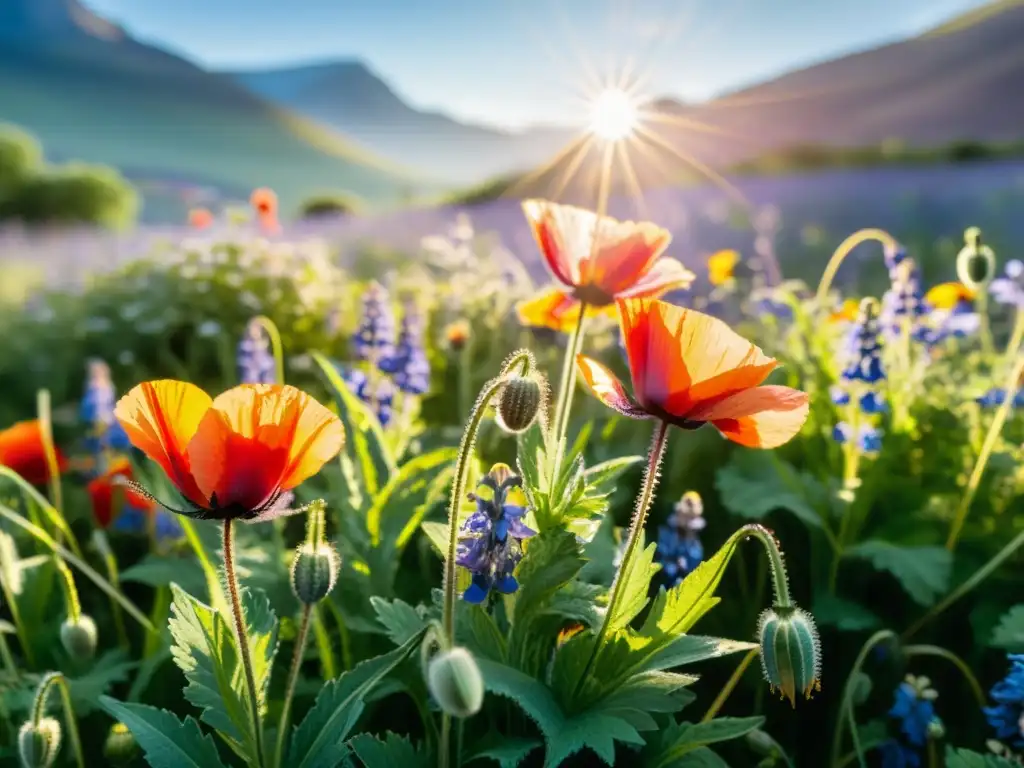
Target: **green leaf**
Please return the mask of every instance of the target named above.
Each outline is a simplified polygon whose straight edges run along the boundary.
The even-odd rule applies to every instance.
[[[659,736],[658,746],[652,749],[648,764],[651,768],[668,768],[679,763],[680,758],[708,745],[723,742],[741,737],[760,727],[764,722],[764,717],[749,717],[747,718],[717,718],[706,722],[677,724],[664,729]]]
[[[498,763],[500,768],[518,768],[529,754],[538,747],[542,746],[542,742],[536,739],[510,737],[497,734],[491,734],[467,753],[466,763],[484,759],[489,759]]]
[[[427,536],[435,551],[442,559],[445,557],[449,543],[449,528],[447,523],[434,522],[430,521],[421,523],[421,529]]]
[[[196,721],[188,716],[183,722],[169,712],[142,704],[121,702],[103,695],[99,703],[112,717],[121,722],[128,728],[143,751],[150,768],[225,768],[212,737],[202,733]]]
[[[550,689],[536,679],[510,667],[485,659],[477,659],[488,691],[511,699],[529,716],[535,721],[545,740],[546,748],[545,768],[555,768],[569,757],[585,748],[592,749],[605,764],[612,765],[615,757],[615,745],[616,741],[636,745],[644,745],[643,739],[628,721],[617,715],[597,709],[591,709],[570,717],[563,712]]]
[[[443,465],[454,461],[458,452],[456,448],[441,448],[420,456],[402,465],[379,493],[375,495],[373,503],[367,514],[366,523],[372,545],[376,547],[384,543],[389,545],[386,549],[393,552],[399,545],[400,537],[406,529],[415,531],[427,510],[424,505],[427,492]]]
[[[821,496],[816,479],[807,473],[801,474],[777,457],[774,452],[754,450],[735,450],[728,464],[717,471],[715,484],[725,507],[735,514],[748,519],[760,520],[774,510],[783,509],[790,511],[807,525],[818,528],[822,525],[820,517],[808,499],[810,495]]]
[[[426,626],[426,619],[416,608],[400,600],[389,601],[377,596],[371,596],[370,601],[380,623],[384,626],[388,638],[397,646],[403,645],[415,636],[421,633]]]
[[[1017,764],[1005,758],[991,754],[982,754],[964,749],[957,749],[947,745],[945,756],[945,768],[1017,768]]]
[[[246,622],[247,638],[253,669],[260,711],[264,711],[266,703],[265,698],[278,645],[277,635],[278,625],[276,617],[264,592],[253,589],[243,589],[241,597],[242,607]]]
[[[173,581],[191,594],[204,593],[206,589],[206,582],[201,568],[194,558],[171,557],[148,554],[140,561],[120,573],[120,581],[139,583],[154,587],[165,586]]]
[[[293,733],[286,763],[290,768],[334,768],[346,754],[345,740],[363,710],[365,697],[389,674],[418,649],[423,634],[418,634],[400,647],[388,653],[360,663],[337,679],[329,681],[320,692],[313,707]]]
[[[217,730],[233,749],[241,755],[255,756],[255,744],[239,661],[235,638],[228,622],[220,615],[188,594],[172,583],[172,603],[169,624],[173,642],[171,650],[174,661],[184,673],[188,683],[184,691],[186,699],[200,710],[200,719]]]
[[[312,356],[332,389],[347,439],[346,454],[354,458],[363,485],[371,496],[375,496],[395,471],[395,460],[389,451],[379,422],[375,414],[350,391],[335,366],[320,353],[313,351]]]
[[[914,601],[924,606],[930,605],[949,588],[952,566],[952,555],[946,548],[925,546],[915,547],[901,547],[885,541],[870,540],[847,550],[846,556],[868,560],[876,569],[888,571],[898,580],[903,588]]]
[[[609,630],[613,631],[624,628],[641,612],[648,602],[648,592],[651,580],[660,567],[654,564],[656,544],[652,543],[645,548],[642,536],[637,545],[638,550],[633,557],[627,571],[623,570],[619,577],[622,581],[622,596],[614,611],[609,618]]]
[[[994,647],[1007,649],[1012,652],[1018,652],[1024,648],[1024,603],[1013,607],[1007,613],[1002,616],[998,625],[993,632],[992,638],[989,644]]]
[[[728,764],[719,756],[709,748],[705,747],[701,747],[686,754],[678,761],[672,764],[672,768],[729,768]]]
[[[634,455],[607,460],[590,468],[585,471],[585,477],[588,488],[588,493],[598,493],[607,494],[614,490],[614,484],[621,475],[632,467],[644,462],[645,456]]]
[[[881,625],[881,620],[877,615],[858,603],[826,593],[821,593],[814,600],[812,613],[816,622],[822,626],[833,626],[842,631],[863,631],[873,629]]]
[[[388,732],[382,740],[370,734],[359,734],[349,741],[349,747],[364,764],[373,768],[430,768],[432,762],[426,752],[412,744],[407,737]]]

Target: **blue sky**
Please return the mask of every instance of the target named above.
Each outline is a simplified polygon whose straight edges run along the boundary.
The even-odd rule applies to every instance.
[[[802,65],[919,32],[950,16],[981,4],[985,0],[289,0],[83,0],[89,7],[120,23],[138,37],[164,46],[213,68],[254,68],[335,58],[360,58],[386,79],[401,96],[416,107],[440,109],[459,118],[514,127],[537,122],[579,122],[587,109],[576,96],[587,82],[586,72],[618,72],[632,59],[636,71],[649,73],[648,93],[699,100]]]

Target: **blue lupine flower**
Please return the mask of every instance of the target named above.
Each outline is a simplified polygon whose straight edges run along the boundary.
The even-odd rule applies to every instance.
[[[976,399],[976,402],[984,408],[996,408],[1004,403],[1007,394],[1005,389],[1001,388],[992,388]],[[1014,396],[1013,407],[1020,407],[1024,406],[1024,389],[1019,389]]]
[[[881,768],[921,768],[921,758],[915,750],[903,744],[896,739],[888,739],[878,747],[881,754]]]
[[[907,251],[905,247],[901,245],[891,246],[886,245],[884,249],[883,254],[886,266],[892,278],[896,269],[907,257]]]
[[[657,562],[661,565],[664,577],[669,586],[674,586],[679,583],[702,562],[704,555],[703,547],[698,534],[705,527],[706,522],[702,514],[703,510],[702,500],[697,493],[692,491],[686,493],[675,506],[674,514],[663,525],[659,526],[656,555]]]
[[[927,743],[929,727],[935,718],[934,700],[938,694],[930,687],[929,678],[908,676],[905,682],[901,683],[895,692],[894,703],[889,712],[890,716],[900,721],[900,731],[910,745],[921,748]]]
[[[395,333],[395,322],[387,289],[373,281],[363,295],[363,309],[360,324],[353,338],[354,351],[359,358],[376,362],[387,359],[394,355]]]
[[[523,523],[528,503],[522,487],[522,481],[506,464],[496,464],[480,482],[471,498],[477,505],[477,509],[466,519],[461,528],[455,563],[472,572],[472,583],[462,596],[469,603],[483,603],[492,589],[503,594],[513,594],[519,587],[513,573],[522,556],[521,541],[537,533]]]
[[[108,451],[123,452],[130,450],[131,443],[123,428],[114,416],[116,393],[112,380],[109,367],[105,362],[97,359],[88,361],[86,386],[80,406],[80,418],[90,427],[84,442],[86,450],[96,458],[98,473],[105,471],[105,455]]]
[[[834,441],[840,444],[844,444],[851,439],[853,432],[852,426],[845,422],[839,422],[834,425],[832,432],[832,437]]]
[[[840,406],[849,404],[851,398],[849,392],[837,385],[830,388],[830,397],[833,403]]]
[[[372,380],[364,371],[357,369],[341,372],[347,386],[357,397],[373,409],[382,427],[387,426],[391,421],[393,414],[392,406],[395,394],[395,387],[392,381],[386,376],[377,376]]]
[[[995,730],[997,738],[1019,748],[1024,747],[1024,654],[1009,654],[1007,658],[1012,664],[1006,676],[992,688],[990,694],[995,703],[994,706],[984,708],[984,714],[990,726]]]
[[[383,371],[393,375],[395,383],[400,390],[409,394],[419,395],[426,392],[430,385],[430,366],[423,346],[424,324],[423,318],[414,305],[410,302],[406,307],[402,320],[398,343],[393,354],[389,357],[381,360],[378,367]]]
[[[874,384],[886,377],[881,358],[882,345],[879,335],[879,322],[871,306],[862,306],[858,319],[851,328],[847,341],[847,345],[849,357],[841,376],[844,381],[862,381],[869,384]]]
[[[883,396],[874,391],[870,391],[863,394],[859,400],[859,405],[862,412],[866,414],[875,414],[884,413],[887,409],[887,404]]]
[[[866,453],[876,453],[882,450],[882,432],[876,428],[867,426],[862,428],[859,437],[861,450]]]
[[[274,357],[270,349],[270,342],[260,322],[254,318],[247,324],[245,332],[237,345],[236,360],[238,379],[242,384],[271,384],[276,382],[276,365]]]
[[[1024,262],[1017,260],[1011,260],[1005,265],[1004,270],[1005,277],[1001,277],[992,281],[989,286],[989,291],[997,303],[1018,307],[1024,307]]]
[[[926,332],[922,327],[921,321],[929,313],[929,307],[925,300],[917,267],[912,259],[902,259],[892,272],[892,287],[884,295],[882,301],[882,309],[883,327],[885,332],[893,336],[901,336],[905,325],[909,324],[912,337],[921,341]]]
[[[754,313],[759,316],[770,315],[782,321],[792,321],[794,314],[792,306],[784,302],[778,300],[770,296],[758,298],[754,303],[753,308]]]

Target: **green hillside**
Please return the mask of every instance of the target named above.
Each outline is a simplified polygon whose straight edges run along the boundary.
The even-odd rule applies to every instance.
[[[134,176],[202,182],[242,196],[255,186],[273,186],[286,206],[295,207],[306,195],[323,190],[347,190],[372,203],[388,203],[415,182],[403,171],[373,157],[324,127],[262,102],[226,80],[203,71],[175,57],[139,44],[89,41],[85,45],[59,48],[7,49],[0,51],[0,120],[21,125],[36,134],[54,156],[113,165]]]

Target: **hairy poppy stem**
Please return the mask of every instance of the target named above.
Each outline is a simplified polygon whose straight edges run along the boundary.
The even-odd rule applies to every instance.
[[[263,748],[263,737],[260,718],[258,694],[246,631],[246,627],[239,595],[238,581],[234,565],[232,526],[232,518],[226,518],[223,523],[223,553],[225,574],[234,621],[239,654],[245,676],[250,702],[250,708],[256,752],[256,760],[258,768],[262,768],[265,764]]]
[[[311,622],[312,606],[308,604],[304,604],[289,674],[278,732],[274,764],[275,768],[279,768],[283,765],[284,749],[290,722],[291,707],[306,646]]]
[[[658,479],[660,465],[664,455],[669,425],[664,421],[659,420],[653,436],[643,483],[637,502],[623,557],[611,589],[608,606],[595,643],[583,672],[576,684],[573,696],[579,695],[598,658],[611,627],[611,623],[622,598],[624,583],[628,581],[635,553],[641,540],[648,512],[652,503]]]
[[[67,680],[63,674],[56,672],[52,672],[44,676],[37,690],[32,708],[32,724],[37,727],[44,716],[47,700],[51,689],[55,684],[59,687],[65,718],[66,725],[78,767],[85,768],[83,753]]]

